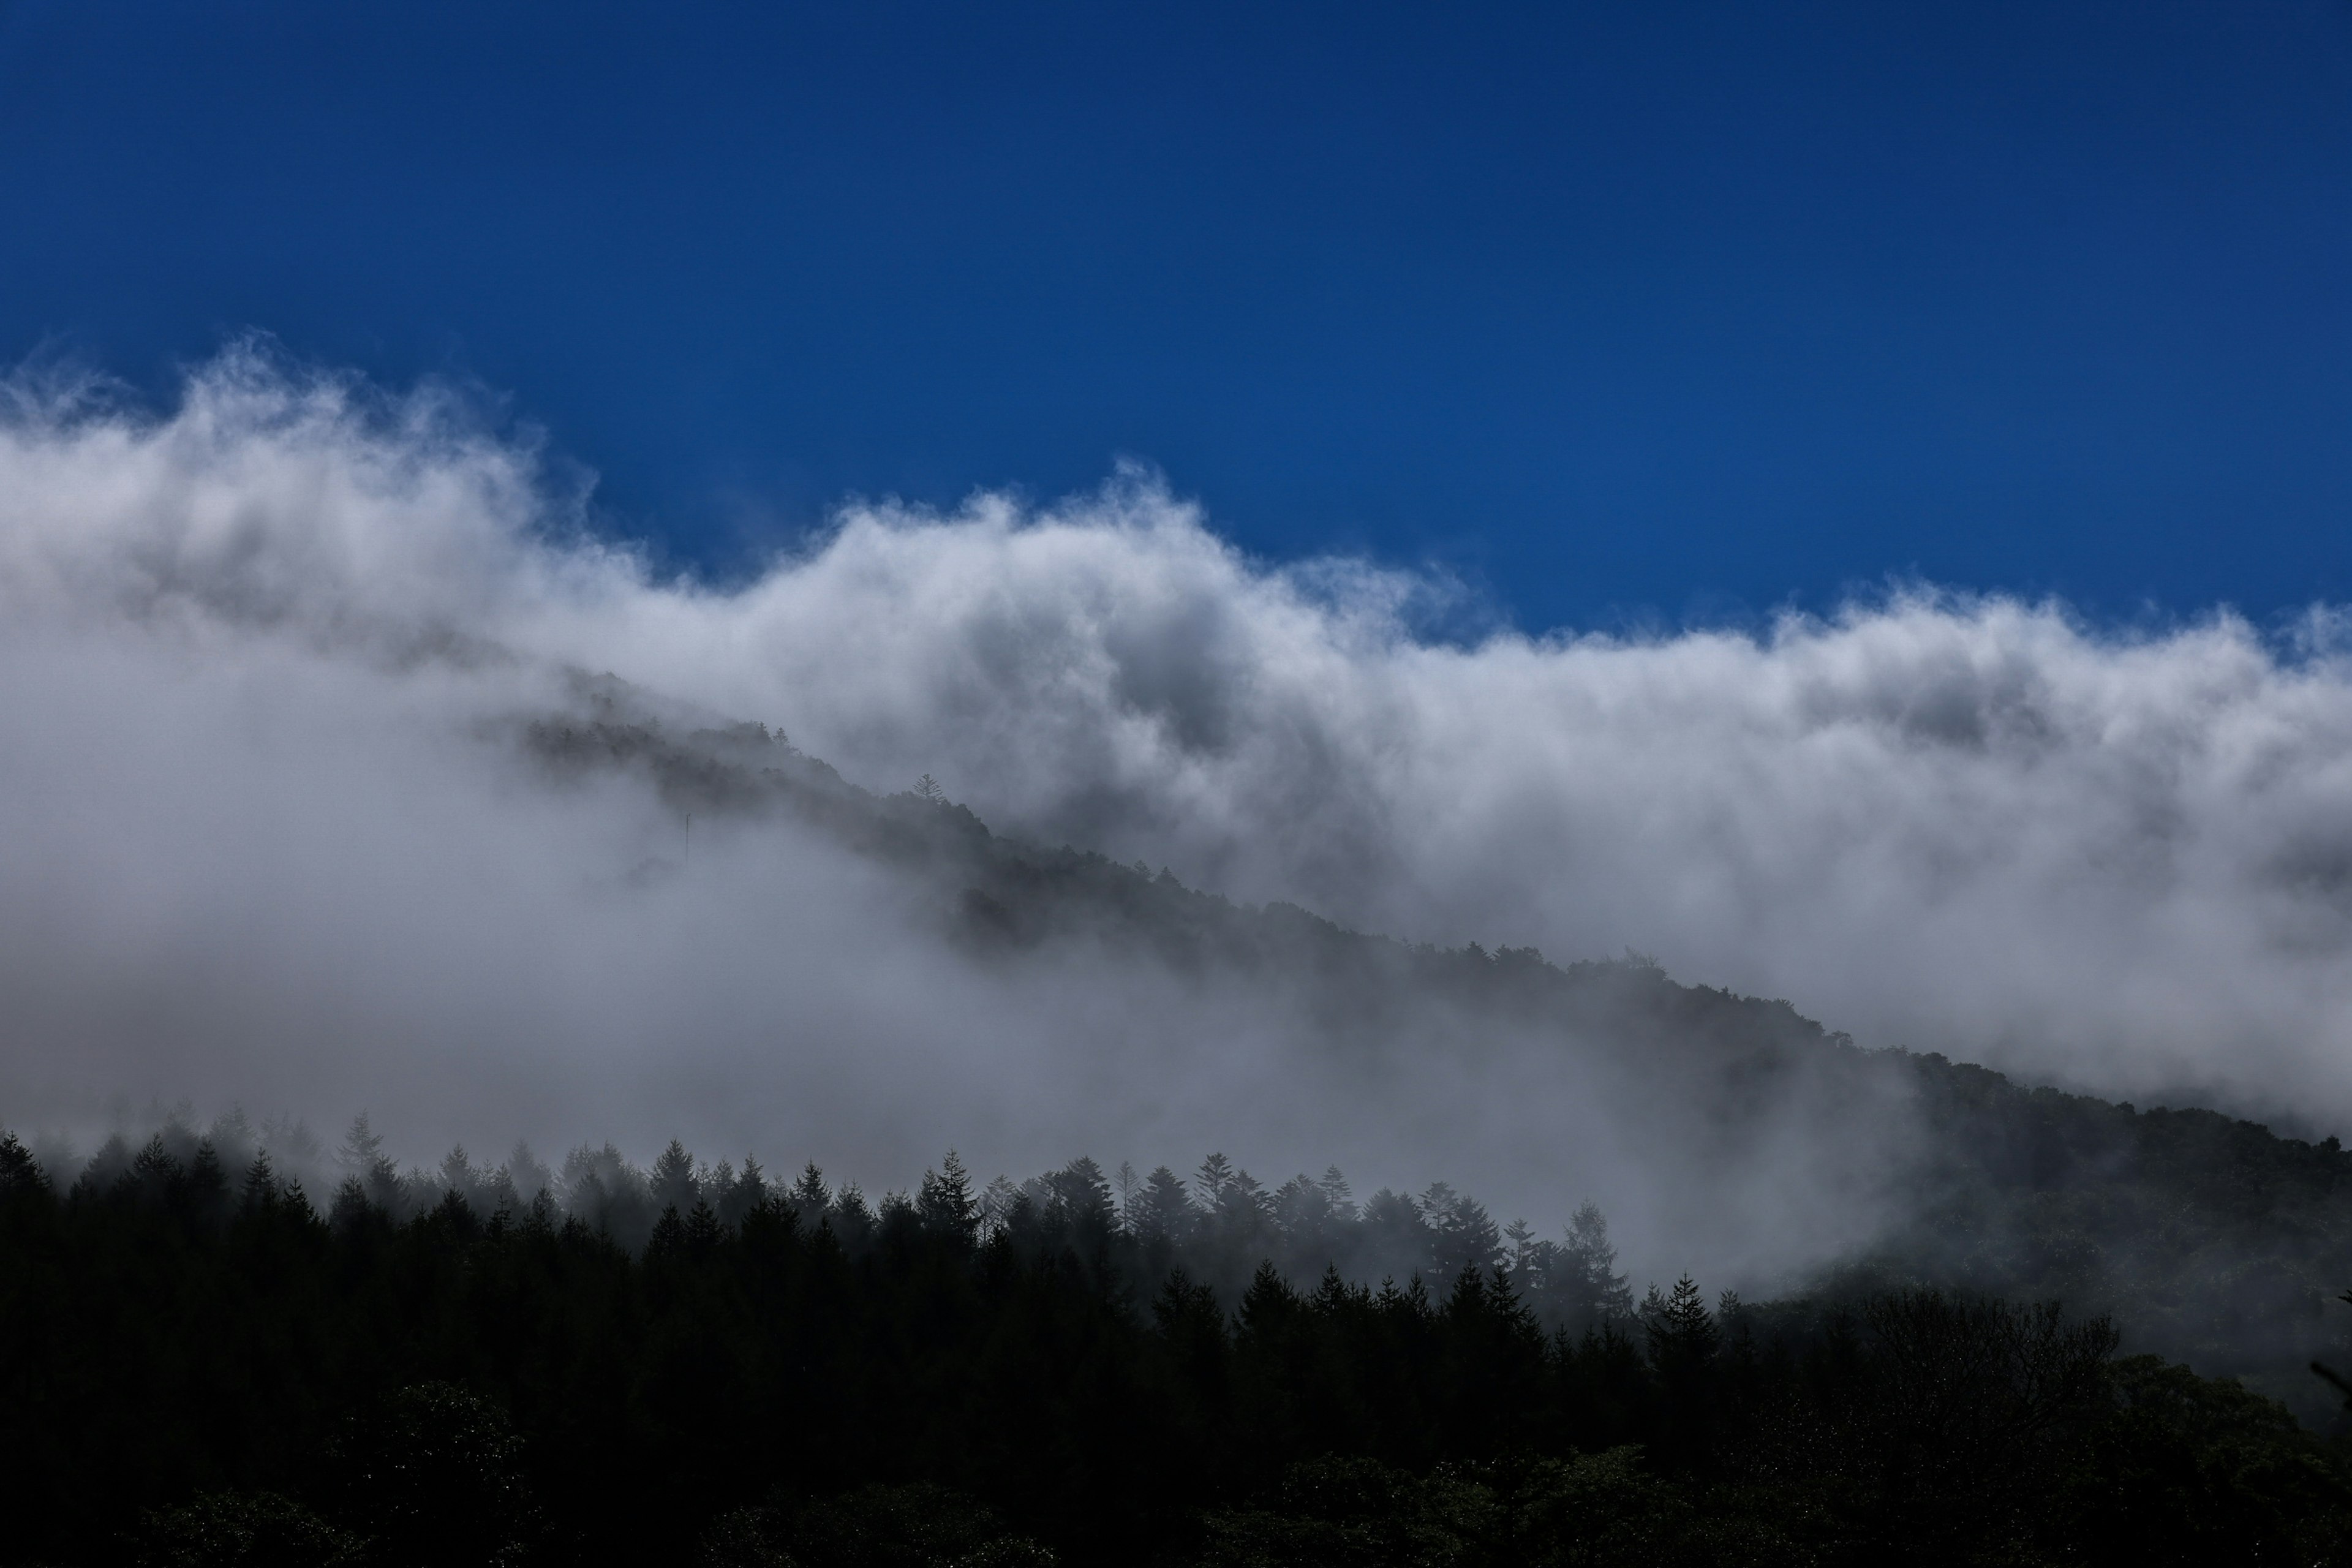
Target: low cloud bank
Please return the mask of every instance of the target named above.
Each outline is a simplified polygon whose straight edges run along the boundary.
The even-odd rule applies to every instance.
[[[985,496],[949,517],[861,505],[810,546],[738,584],[660,581],[543,482],[534,456],[431,394],[400,397],[236,353],[202,370],[163,416],[19,387],[0,425],[0,974],[11,1000],[0,1093],[24,1114],[88,1122],[114,1094],[278,1102],[470,1142],[681,1136],[715,1152],[765,1134],[764,1154],[899,1182],[951,1142],[1018,1171],[1080,1152],[1189,1165],[1205,1148],[1259,1139],[1266,1174],[1336,1158],[1366,1181],[1461,1181],[1506,1206],[1546,1181],[1532,1122],[1513,1122],[1510,1170],[1475,1170],[1468,1093],[1416,1134],[1396,1106],[1317,1115],[1314,1147],[1276,1148],[1306,1095],[1255,1023],[1169,1002],[1162,975],[992,974],[933,950],[888,874],[810,836],[697,824],[694,875],[646,884],[632,871],[682,852],[682,825],[627,781],[552,792],[498,738],[515,718],[563,705],[568,670],[604,671],[719,716],[772,723],[858,782],[895,791],[928,772],[998,829],[1097,847],[1249,900],[1283,899],[1408,939],[1536,946],[1559,960],[1643,950],[1683,978],[1780,997],[1868,1044],[1932,1048],[2127,1098],[2197,1097],[2330,1131],[2352,1118],[2352,679],[2330,612],[2284,645],[2224,615],[2147,636],[2086,628],[2059,606],[1918,593],[1767,632],[1433,641],[1413,629],[1426,582],[1349,563],[1255,563],[1145,478],[1036,511]]]

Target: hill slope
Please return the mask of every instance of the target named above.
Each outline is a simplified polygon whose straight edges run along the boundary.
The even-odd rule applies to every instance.
[[[1048,951],[1150,960],[1175,973],[1286,1009],[1300,1037],[1360,1073],[1434,1062],[1468,1076],[1528,1042],[1578,1066],[1577,1086],[1617,1116],[1635,1115],[1664,1156],[1657,1170],[1696,1195],[1667,1215],[1738,1205],[1739,1184],[1780,1182],[1787,1205],[1837,1211],[1826,1227],[1775,1215],[1804,1244],[1777,1286],[1835,1296],[1895,1281],[1934,1282],[2115,1313],[2129,1345],[2187,1360],[2208,1374],[2238,1375],[2316,1417],[2332,1403],[2305,1368],[2314,1355],[2336,1355],[2344,1337],[2333,1297],[2352,1279],[2352,1154],[2200,1109],[2138,1109],[2033,1086],[1939,1056],[1863,1050],[1780,1003],[1678,984],[1643,962],[1549,963],[1531,950],[1432,949],[1350,931],[1292,906],[1245,907],[1085,850],[1041,847],[996,836],[966,808],[913,794],[874,795],[759,726],[717,724],[667,711],[610,677],[579,681],[576,710],[519,721],[519,739],[538,764],[561,780],[634,773],[681,814],[798,823],[910,877],[940,932],[983,963],[1014,963]]]

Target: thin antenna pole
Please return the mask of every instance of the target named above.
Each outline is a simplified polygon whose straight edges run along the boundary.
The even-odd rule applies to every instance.
[[[690,869],[691,857],[691,814],[688,812],[685,816],[685,836],[682,870]]]

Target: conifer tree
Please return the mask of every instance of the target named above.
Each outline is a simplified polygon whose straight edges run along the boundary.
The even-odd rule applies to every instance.
[[[1297,1295],[1271,1261],[1261,1263],[1242,1298],[1238,1316],[1244,1331],[1261,1337],[1286,1327],[1300,1302]]]
[[[1205,1158],[1193,1180],[1202,1207],[1213,1212],[1218,1207],[1234,1176],[1234,1169],[1231,1162],[1221,1152],[1213,1152]]]
[[[1340,1273],[1337,1264],[1328,1264],[1310,1300],[1316,1310],[1329,1318],[1349,1309],[1368,1304],[1370,1299],[1368,1288],[1360,1285],[1351,1287]]]
[[[362,1176],[383,1158],[383,1140],[373,1130],[368,1114],[362,1110],[354,1116],[338,1152],[338,1161],[346,1170]]]
[[[1626,1277],[1613,1271],[1617,1253],[1609,1239],[1606,1219],[1597,1205],[1588,1200],[1580,1206],[1568,1227],[1556,1289],[1581,1326],[1601,1320],[1624,1320],[1633,1316],[1632,1299]]]
[[[1272,1197],[1260,1183],[1244,1171],[1236,1169],[1221,1191],[1214,1207],[1219,1217],[1233,1232],[1253,1237],[1272,1215]]]
[[[552,1194],[556,1179],[552,1172],[536,1157],[527,1142],[519,1140],[508,1157],[504,1167],[520,1202],[525,1206],[531,1205],[543,1194]]]
[[[355,1115],[338,1153],[338,1162],[349,1177],[358,1183],[365,1200],[390,1213],[398,1213],[403,1206],[398,1173],[392,1161],[384,1154],[382,1138],[373,1131],[368,1115],[363,1111]]]
[[[820,1169],[814,1162],[809,1162],[787,1194],[787,1203],[800,1213],[804,1222],[814,1224],[828,1211],[832,1199]]]
[[[184,1178],[184,1199],[192,1214],[207,1222],[216,1222],[227,1214],[230,1193],[227,1176],[209,1139],[199,1141]]]
[[[1674,1373],[1700,1370],[1712,1363],[1721,1346],[1721,1333],[1697,1286],[1689,1275],[1679,1278],[1671,1293],[1663,1296],[1654,1285],[1643,1301],[1641,1316],[1653,1365],[1664,1372]]]
[[[0,1133],[0,1194],[38,1192],[46,1194],[50,1186],[47,1176],[33,1155],[13,1132]]]
[[[1122,1160],[1114,1179],[1117,1193],[1118,1229],[1124,1234],[1134,1234],[1134,1205],[1142,1184],[1142,1178],[1129,1161]]]
[[[971,1190],[968,1172],[952,1148],[946,1154],[938,1172],[925,1171],[915,1206],[925,1227],[961,1243],[970,1243],[976,1236],[980,1222],[979,1209]]]
[[[761,1167],[756,1159],[747,1153],[740,1172],[733,1173],[721,1185],[716,1206],[719,1220],[729,1228],[739,1227],[746,1215],[768,1201],[769,1190]]]
[[[475,1168],[462,1145],[456,1145],[441,1163],[440,1184],[444,1191],[457,1194],[478,1210],[487,1209],[485,1189],[490,1184],[485,1174]]]
[[[1286,1237],[1296,1246],[1310,1247],[1322,1244],[1334,1219],[1327,1195],[1318,1184],[1302,1173],[1286,1182],[1272,1194],[1273,1215]]]
[[[1351,1223],[1359,1216],[1349,1184],[1339,1168],[1335,1163],[1328,1166],[1318,1184],[1335,1218],[1343,1223]]]
[[[1108,1247],[1116,1228],[1109,1184],[1097,1162],[1084,1155],[1045,1178],[1055,1213],[1082,1253],[1096,1254]]]
[[[1367,1200],[1362,1210],[1361,1225],[1368,1256],[1372,1267],[1391,1275],[1417,1278],[1433,1268],[1432,1235],[1413,1200],[1383,1187]]]
[[[266,1213],[277,1207],[280,1195],[278,1184],[267,1150],[259,1150],[255,1152],[247,1169],[240,1194],[240,1211],[247,1214]]]
[[[1155,1168],[1144,1184],[1135,1231],[1144,1239],[1181,1240],[1189,1235],[1197,1213],[1183,1182],[1166,1164]]]
[[[673,1138],[655,1163],[650,1173],[652,1202],[656,1212],[674,1208],[682,1215],[688,1212],[702,1194],[692,1157],[678,1140]]]
[[[1465,1272],[1487,1270],[1499,1267],[1505,1257],[1496,1229],[1485,1206],[1441,1182],[1433,1184],[1417,1204],[1433,1237],[1432,1256],[1439,1279],[1450,1279]]]
[[[653,1227],[645,1247],[645,1257],[650,1262],[666,1262],[674,1260],[684,1253],[686,1242],[686,1221],[674,1205],[664,1208]]]
[[[1016,1206],[1024,1202],[1020,1189],[1003,1173],[994,1176],[979,1195],[977,1203],[982,1229],[992,1231],[1002,1228],[1012,1220]]]
[[[877,1217],[867,1203],[858,1184],[852,1180],[844,1184],[835,1193],[825,1217],[845,1247],[855,1249],[863,1247],[874,1229]]]

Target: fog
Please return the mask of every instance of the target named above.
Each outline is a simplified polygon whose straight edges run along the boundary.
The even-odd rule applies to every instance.
[[[0,1123],[85,1138],[173,1101],[310,1116],[326,1135],[363,1107],[406,1159],[614,1139],[642,1157],[666,1140],[902,1186],[951,1143],[982,1173],[1024,1173],[1080,1153],[1185,1168],[1218,1147],[1269,1180],[1338,1161],[1361,1191],[1444,1179],[1554,1229],[1583,1196],[1601,1198],[1637,1268],[1678,1249],[1740,1269],[1774,1249],[1822,1258],[1871,1231],[1879,1202],[1852,1173],[1874,1150],[1823,1144],[1853,1109],[1793,1100],[1726,1191],[1675,1176],[1643,1094],[1570,1052],[1452,1034],[1443,1016],[1393,1021],[1375,1049],[1340,1052],[1280,984],[1221,986],[1080,941],[992,961],[942,936],[935,887],[792,822],[719,815],[691,825],[626,770],[558,782],[515,743],[520,722],[578,708],[578,672],[610,672],[677,711],[765,723],[878,793],[930,774],[998,831],[1096,848],[1249,902],[1281,900],[1412,941],[1537,947],[1559,961],[1641,950],[1682,979],[1782,998],[1864,1044],[1927,1047],[2124,1098],[2202,1100],[2337,1130],[2352,1109],[2346,947],[2352,882],[2352,680],[2331,611],[2269,634],[2222,614],[2129,633],[2084,625],[2061,606],[1909,590],[1759,629],[1445,639],[1425,630],[1447,583],[1352,562],[1254,562],[1148,475],[1041,509],[982,495],[950,516],[866,504],[739,582],[663,578],[520,440],[437,391],[396,395],[239,350],[195,372],[171,409],[142,413],[95,384],[16,385],[0,431]]]

